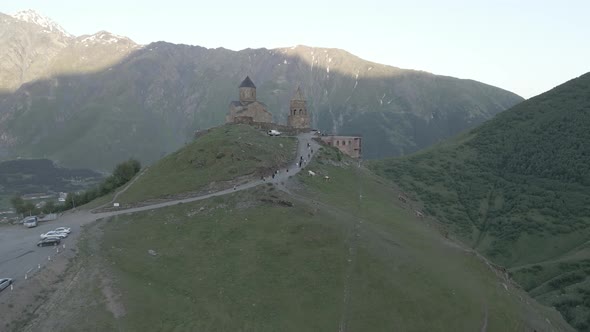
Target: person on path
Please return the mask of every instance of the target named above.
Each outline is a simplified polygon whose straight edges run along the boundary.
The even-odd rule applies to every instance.
[[[233,189],[235,192],[236,188],[236,185],[234,185]]]

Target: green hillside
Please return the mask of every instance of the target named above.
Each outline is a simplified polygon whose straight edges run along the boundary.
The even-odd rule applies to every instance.
[[[124,205],[160,198],[168,198],[191,192],[195,193],[205,190],[217,190],[231,187],[234,183],[230,180],[239,179],[243,181],[254,178],[258,179],[263,173],[266,177],[274,170],[295,159],[296,139],[291,137],[271,137],[246,125],[227,125],[214,128],[196,140],[152,165],[130,188],[119,196],[118,201]]]
[[[378,173],[396,182],[411,196],[423,202],[426,213],[436,218],[468,244],[508,269],[522,286],[541,301],[558,309],[578,329],[585,331],[590,330],[590,291],[588,242],[590,238],[590,127],[590,74],[586,74],[516,106],[481,126],[449,142],[405,158],[391,159],[372,163],[372,168]]]
[[[60,310],[52,311],[50,319],[38,319],[40,329],[68,330],[69,323],[76,321],[76,329],[120,330],[239,331],[453,331],[542,331],[546,330],[573,331],[555,311],[541,306],[501,277],[477,256],[441,236],[439,232],[396,201],[397,191],[386,181],[330,148],[323,149],[308,167],[319,175],[311,178],[305,171],[292,177],[286,193],[269,184],[211,199],[147,212],[121,215],[95,224],[85,232],[80,256],[70,272],[76,276],[60,304]]]

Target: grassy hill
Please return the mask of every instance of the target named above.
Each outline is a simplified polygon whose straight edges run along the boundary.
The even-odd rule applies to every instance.
[[[520,104],[505,112],[481,126],[450,141],[406,158],[384,160],[372,163],[372,168],[378,173],[395,181],[410,195],[423,202],[426,212],[441,221],[465,242],[498,263],[507,267],[517,281],[534,296],[544,303],[557,307],[575,327],[583,331],[590,330],[590,281],[587,277],[588,273],[590,229],[590,106],[590,74],[585,74],[550,91]]]
[[[172,197],[176,195],[202,191],[206,189],[215,189],[232,187],[229,181],[238,178],[248,179],[259,178],[263,173],[266,177],[274,170],[295,159],[296,139],[288,137],[271,137],[246,125],[227,125],[211,129],[209,132],[175,152],[165,157],[153,165],[126,191],[119,196],[118,201],[124,205],[159,198]]]
[[[476,255],[441,236],[436,228],[415,217],[413,211],[397,203],[397,191],[388,183],[331,148],[324,148],[308,167],[320,176],[310,177],[302,172],[291,179],[288,193],[269,184],[211,199],[142,213],[121,215],[93,225],[85,233],[80,257],[71,269],[72,280],[58,310],[53,310],[49,319],[39,318],[39,329],[68,331],[74,321],[78,330],[286,331],[473,331],[572,330],[555,311],[541,306],[501,277]],[[330,175],[327,183],[322,175]],[[155,196],[159,187],[152,187]]]

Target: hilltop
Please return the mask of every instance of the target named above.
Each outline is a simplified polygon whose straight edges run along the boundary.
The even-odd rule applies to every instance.
[[[245,125],[225,125],[210,130],[204,135],[177,151],[165,157],[154,164],[139,178],[133,186],[118,197],[118,202],[125,205],[156,199],[176,197],[199,192],[221,190],[249,180],[258,179],[262,176],[268,177],[272,172],[295,160],[296,139],[291,137],[270,137],[264,133]]]
[[[92,224],[84,233],[79,255],[62,281],[68,285],[59,295],[59,310],[38,309],[32,328],[42,330],[63,330],[76,321],[76,329],[123,330],[209,330],[302,331],[315,330],[368,331],[389,330],[392,326],[404,331],[543,330],[572,331],[555,311],[541,306],[505,279],[500,273],[471,251],[445,238],[426,220],[416,217],[413,210],[397,201],[398,191],[386,180],[376,176],[332,147],[322,147],[305,170],[280,183],[267,183],[212,198],[136,213],[123,213]],[[205,147],[224,139],[226,129],[230,140],[247,135],[261,146],[242,147],[252,157],[275,150],[276,137],[257,137],[250,129],[240,126],[226,126],[205,135],[151,167],[151,178],[172,179],[191,154],[212,172],[229,175],[231,169],[248,169],[251,158],[218,163],[215,154],[199,153],[199,139]],[[139,187],[152,197],[162,197],[168,189],[162,185],[149,186],[145,183]],[[199,169],[182,174],[184,181],[192,181],[203,174]],[[267,156],[254,164],[264,166]],[[307,170],[313,170],[317,176],[310,176]]]
[[[158,42],[139,46],[128,38],[101,31],[91,36],[72,36],[6,15],[0,15],[0,49],[0,68],[4,74],[0,82],[0,127],[0,151],[4,159],[18,156],[51,158],[67,166],[109,170],[120,160],[133,157],[145,164],[151,164],[190,141],[194,132],[223,124],[231,100],[237,99],[237,86],[248,74],[258,86],[258,99],[266,103],[278,123],[286,123],[289,101],[297,86],[301,85],[307,98],[313,126],[325,132],[364,135],[364,158],[373,158],[403,155],[422,149],[480,123],[523,100],[515,94],[483,83],[379,64],[364,60],[344,50],[304,46],[272,49],[249,49],[234,51]],[[17,54],[29,54],[25,60]]]
[[[514,107],[479,127],[452,140],[406,158],[390,159],[372,163],[372,168],[378,173],[396,182],[411,196],[423,202],[426,212],[439,220],[469,245],[505,267],[523,287],[542,302],[558,308],[567,320],[580,330],[587,331],[590,327],[590,285],[587,276],[590,253],[587,246],[590,233],[590,130],[590,72]]]

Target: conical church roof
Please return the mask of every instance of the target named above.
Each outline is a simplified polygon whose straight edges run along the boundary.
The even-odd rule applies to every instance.
[[[304,96],[300,86],[298,86],[294,96],[293,96],[292,100],[305,100]]]
[[[239,87],[240,88],[246,87],[249,88],[256,88],[256,87],[252,81],[249,77],[248,75],[242,82]]]

